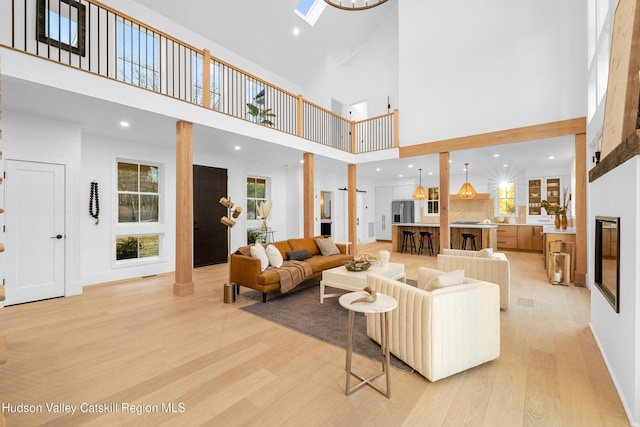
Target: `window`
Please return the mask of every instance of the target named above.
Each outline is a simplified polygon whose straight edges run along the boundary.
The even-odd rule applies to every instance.
[[[85,57],[85,14],[86,6],[74,0],[38,0],[37,7],[37,24],[38,40],[42,42]]]
[[[322,0],[299,0],[298,4],[294,12],[312,26],[314,26],[320,16],[326,7],[326,3]]]
[[[159,165],[129,161],[117,161],[117,211],[114,237],[115,249],[115,261],[129,263],[133,260],[137,260],[157,258],[162,255],[162,244],[164,233],[164,226],[160,221],[160,202],[161,192],[160,177],[161,169]]]
[[[262,178],[248,177],[247,180],[247,220],[255,220],[259,219],[258,212],[258,208],[261,202],[266,202],[266,188],[267,186],[266,179]]]
[[[515,196],[515,183],[511,183],[501,182],[498,188],[498,213],[500,214],[509,215],[514,214],[516,209]]]
[[[125,82],[156,91],[159,91],[160,87],[159,54],[159,37],[152,32],[134,23],[119,18],[117,22],[117,79]]]
[[[116,239],[116,260],[135,259],[141,258],[156,257],[160,255],[159,247],[160,239],[160,235],[154,234],[156,235],[139,235],[117,236]]]
[[[159,210],[158,205],[159,199],[158,176],[159,170],[158,166],[130,163],[118,162],[118,223],[135,222],[158,222]]]
[[[428,197],[427,200],[427,214],[439,214],[439,187],[428,187],[427,190]]]

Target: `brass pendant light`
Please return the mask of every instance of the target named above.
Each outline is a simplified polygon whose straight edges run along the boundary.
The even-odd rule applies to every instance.
[[[419,185],[414,192],[412,196],[413,199],[419,201],[428,199],[427,198],[427,193],[425,189],[421,184],[421,173],[422,169],[421,168],[419,169],[420,175],[420,181]]]
[[[465,166],[466,178],[465,182],[461,187],[457,194],[459,198],[466,199],[470,199],[474,198],[477,194],[477,193],[473,187],[468,181],[468,167],[469,163],[465,163]]]
[[[380,5],[384,3],[389,0],[327,0],[323,0],[328,4],[334,7],[344,10],[353,11],[364,10],[372,8]]]

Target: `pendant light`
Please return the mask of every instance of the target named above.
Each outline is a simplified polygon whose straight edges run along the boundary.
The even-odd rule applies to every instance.
[[[422,169],[421,168],[419,169],[420,175],[420,181],[419,185],[414,192],[412,196],[413,199],[419,201],[428,199],[427,198],[427,193],[425,189],[421,184],[421,173]]]
[[[469,163],[465,163],[466,180],[465,182],[461,187],[457,194],[459,198],[466,199],[470,199],[474,198],[477,194],[477,193],[473,187],[468,181],[468,167]]]

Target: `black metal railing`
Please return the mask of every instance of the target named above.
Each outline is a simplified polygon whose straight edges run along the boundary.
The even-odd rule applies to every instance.
[[[193,47],[96,1],[80,0],[3,0],[0,4],[0,45],[88,72],[211,109],[222,113],[253,122],[347,152],[361,153],[389,148],[397,146],[397,112],[358,122],[352,122],[302,98],[241,70],[210,55],[208,51]],[[209,89],[206,94],[203,88],[206,84]],[[210,70],[208,77],[203,73]]]

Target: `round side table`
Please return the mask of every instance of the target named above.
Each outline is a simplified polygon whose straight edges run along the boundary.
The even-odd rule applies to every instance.
[[[389,366],[390,361],[389,340],[389,313],[397,307],[397,301],[393,298],[384,294],[378,293],[375,301],[371,302],[361,302],[353,303],[354,300],[368,296],[367,292],[361,291],[344,294],[338,299],[341,306],[349,310],[348,319],[347,339],[346,362],[346,386],[345,393],[347,395],[367,384],[388,398],[390,398],[390,391]],[[381,340],[382,362],[382,371],[369,378],[365,378],[353,372],[351,367],[353,348],[353,328],[355,313],[358,312],[368,314],[380,314]],[[383,375],[386,375],[386,391],[372,382]],[[355,376],[361,382],[351,387],[351,376]]]

